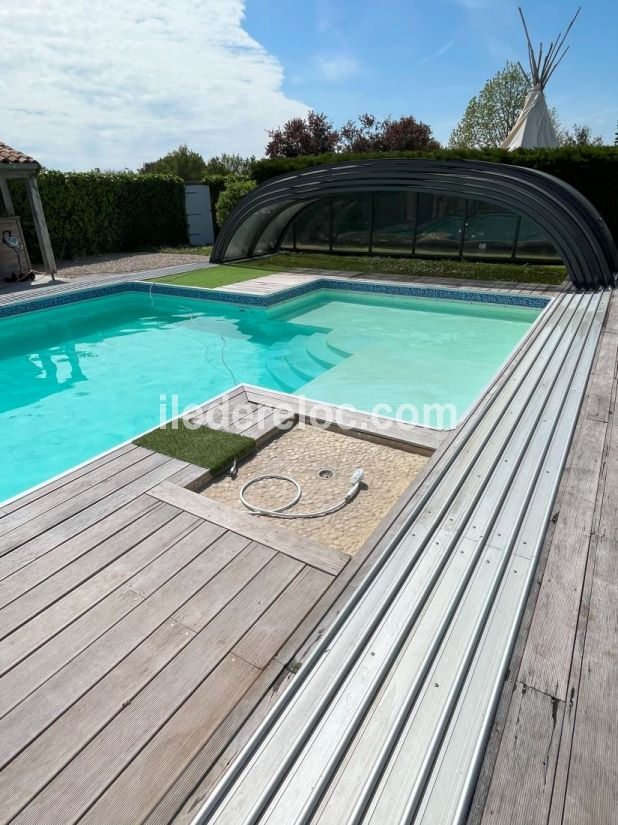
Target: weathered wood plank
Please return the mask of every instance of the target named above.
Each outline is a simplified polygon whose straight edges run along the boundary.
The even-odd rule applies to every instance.
[[[329,548],[305,537],[300,537],[290,530],[257,518],[221,504],[205,497],[183,489],[169,483],[163,483],[150,490],[149,494],[158,499],[164,501],[249,538],[324,571],[336,575],[347,563],[349,557],[339,551]]]
[[[83,494],[54,506],[14,529],[7,535],[0,537],[0,555],[3,555],[30,540],[45,533],[73,516],[80,516],[89,505],[98,502],[149,472],[167,463],[169,459],[160,455],[139,449],[120,458],[130,461],[129,465],[113,476],[89,487]]]
[[[66,485],[70,485],[76,480],[87,474],[91,473],[107,462],[115,460],[119,456],[137,448],[132,444],[126,444],[95,459],[83,465],[28,493],[23,494],[7,504],[0,507],[0,518],[4,516],[26,506],[44,496]]]
[[[117,533],[147,512],[153,510],[153,499],[148,496],[141,496],[118,510],[86,530],[79,536],[66,542],[14,572],[0,582],[0,605],[8,604],[40,583],[50,576],[66,567]]]
[[[229,560],[243,549],[247,542],[226,534],[164,584],[149,598],[144,600],[124,586],[114,593],[129,592],[138,605],[96,640],[29,695],[0,720],[0,765],[4,764],[49,725],[71,704],[78,699],[165,621]],[[95,633],[100,633],[101,619],[98,615]]]
[[[276,556],[274,551],[261,545],[251,543],[208,583],[202,588],[177,611],[174,618],[193,631],[198,632],[244,587]]]
[[[33,653],[21,661],[0,678],[0,717],[5,715],[39,687],[63,668],[74,658],[105,633],[115,623],[131,612],[142,599],[126,588],[120,588],[62,631]]]
[[[200,685],[225,657],[239,638],[260,616],[298,573],[300,563],[279,554],[198,634],[188,644],[144,689],[28,806],[14,821],[18,823],[57,823],[57,811],[62,810],[63,822],[68,824],[77,821],[100,795],[100,791],[122,771],[191,694]],[[251,665],[246,666],[257,672]]]
[[[0,772],[0,797],[3,803],[0,812],[0,823],[8,822],[110,721],[127,705],[194,635],[192,631],[169,619],[46,730]]]
[[[606,539],[600,539],[598,545],[577,702],[577,708],[569,764],[568,781],[562,822],[566,825],[579,825],[584,822],[607,825],[614,822],[618,811],[618,556],[616,544]]]
[[[519,674],[519,681],[566,702],[570,667],[585,568],[588,551],[607,424],[588,418],[582,428],[578,441],[574,446],[573,463],[552,544],[552,549],[548,560]]]
[[[96,467],[92,472],[81,475],[70,483],[61,486],[54,490],[42,493],[29,504],[13,511],[0,519],[0,537],[11,531],[62,504],[81,496],[97,484],[112,478],[120,472],[139,463],[147,457],[147,453],[141,449],[137,451],[122,451],[110,461],[105,462]],[[78,500],[74,503],[79,505]]]
[[[53,635],[57,630],[57,621],[51,621],[49,607],[60,608],[57,612],[65,614],[65,624],[80,614],[74,612],[76,604],[83,612],[95,604],[106,592],[122,582],[122,576],[114,562],[137,545],[146,545],[146,560],[155,552],[162,552],[195,526],[199,520],[168,506],[148,512],[135,520],[111,538],[77,560],[68,567],[51,576],[0,610],[0,638],[4,638],[38,615],[47,635]],[[66,619],[66,607],[71,602],[70,619]],[[106,585],[100,587],[104,579]],[[4,667],[0,663],[0,672]]]
[[[595,366],[587,388],[585,405],[587,417],[599,421],[607,422],[609,417],[616,374],[618,367],[618,334],[611,334],[607,333],[602,336],[600,343]]]
[[[384,438],[386,436],[392,440],[431,450],[437,449],[446,436],[447,432],[385,419],[383,427],[376,428],[371,415],[358,411],[352,411],[324,402],[318,402],[302,397],[284,394],[254,386],[246,385],[247,397],[252,401],[274,407],[281,416],[287,412],[323,421],[336,423],[348,430],[361,432],[366,431]]]
[[[482,819],[483,825],[512,825],[516,823],[537,824],[545,823],[551,800],[553,775],[564,708],[564,703],[517,682],[515,688],[500,748],[494,779],[490,788]]]
[[[20,566],[33,560],[53,549],[63,542],[77,535],[167,478],[172,474],[183,468],[184,464],[173,459],[168,459],[162,462],[154,462],[150,470],[146,472],[146,467],[141,467],[133,480],[120,486],[115,491],[48,529],[43,528],[42,532],[8,554],[8,558],[0,559],[0,570],[3,575],[8,575]],[[18,528],[14,533],[9,534],[6,538],[10,539],[22,529]]]
[[[240,641],[235,647],[233,652],[258,668],[264,669],[270,662],[296,627],[331,584],[333,577],[321,571],[306,567]]]
[[[0,672],[5,673],[54,636],[90,610],[138,571],[175,546],[186,536],[190,535],[197,524],[188,514],[184,513],[162,525],[155,534],[136,544],[134,548],[114,563],[36,616],[3,641],[0,647]],[[64,651],[67,656],[73,648],[70,643]],[[31,689],[31,682],[24,686]],[[134,534],[129,541],[136,539]]]
[[[232,710],[255,679],[258,670],[230,653],[149,743],[80,821],[84,824],[99,825],[103,821],[112,821],[117,825],[132,825],[143,818],[157,803],[196,754],[213,735],[222,721]]]

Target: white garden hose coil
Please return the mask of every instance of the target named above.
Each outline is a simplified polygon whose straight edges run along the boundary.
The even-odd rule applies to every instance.
[[[239,496],[244,506],[254,514],[279,518],[293,519],[298,518],[316,518],[331,514],[341,509],[354,499],[358,493],[365,473],[362,467],[354,470],[351,479],[351,485],[344,498],[339,501],[331,507],[320,511],[310,512],[299,512],[291,513],[285,512],[300,501],[302,494],[301,485],[292,477],[281,474],[266,474],[257,476],[249,480],[242,486]],[[281,507],[269,509],[257,506],[246,500],[245,491],[256,482],[275,479],[286,481],[294,485],[296,491],[292,499]]]

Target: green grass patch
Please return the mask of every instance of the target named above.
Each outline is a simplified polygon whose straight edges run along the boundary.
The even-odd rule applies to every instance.
[[[434,260],[373,256],[281,252],[277,255],[252,261],[250,265],[254,269],[268,269],[272,271],[283,271],[296,268],[309,268],[358,271],[369,274],[376,273],[416,276],[443,277],[493,281],[512,281],[522,283],[559,284],[566,278],[566,268],[561,265],[540,265],[505,263],[487,263],[467,261]]]
[[[233,263],[151,279],[160,282],[213,289],[222,286],[284,271],[308,268],[357,271],[370,275],[375,273],[414,277],[459,278],[459,279],[558,285],[567,277],[565,266],[560,265],[542,265],[506,263],[490,263],[441,259],[434,260],[373,256],[283,252],[272,256],[257,258],[237,264]]]
[[[270,267],[239,266],[231,264],[229,265],[219,265],[208,268],[196,270],[150,279],[157,282],[212,289],[230,284],[249,280],[269,274],[282,271],[283,267],[276,268]]]
[[[241,435],[214,430],[204,426],[193,428],[188,427],[183,419],[177,419],[177,429],[173,428],[171,423],[164,428],[157,428],[135,440],[134,444],[165,455],[209,469],[213,475],[226,468],[234,459],[243,457],[255,449],[255,440]]]

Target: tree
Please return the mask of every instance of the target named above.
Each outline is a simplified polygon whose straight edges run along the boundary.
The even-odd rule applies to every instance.
[[[558,133],[558,139],[561,146],[603,146],[603,138],[600,136],[593,137],[591,127],[575,123],[571,130],[566,129]]]
[[[255,155],[244,159],[241,155],[234,153],[231,154],[223,153],[221,155],[215,156],[208,160],[205,165],[206,174],[211,175],[233,175],[239,177],[250,177],[252,164],[256,161]]]
[[[410,115],[396,120],[386,119],[382,125],[382,144],[385,151],[404,151],[408,150],[429,151],[440,148],[438,141],[433,137],[431,129],[428,125],[417,121]]]
[[[357,125],[354,121],[349,121],[340,129],[340,139],[338,147],[341,151],[352,152],[413,151],[429,151],[439,148],[439,144],[434,138],[428,125],[417,121],[411,116],[405,116],[397,120],[387,117],[381,122],[373,115],[367,113],[359,116]]]
[[[294,157],[301,155],[310,155],[331,152],[335,151],[339,138],[338,132],[333,129],[332,124],[325,114],[310,111],[305,119],[298,117],[290,120],[278,129],[269,130],[267,134],[270,139],[265,150],[267,157],[272,158]]]
[[[145,163],[138,171],[142,173],[155,173],[176,175],[187,181],[196,181],[202,178],[206,170],[206,165],[202,155],[189,149],[186,143],[157,160]]]
[[[522,109],[529,87],[528,81],[517,64],[507,61],[505,67],[488,80],[479,94],[470,100],[462,118],[451,134],[449,142],[449,148],[474,149],[482,149],[500,146],[515,124]],[[550,113],[557,135],[560,130],[556,112],[550,109]]]
[[[217,222],[221,227],[225,221],[242,198],[256,187],[257,183],[253,180],[242,179],[229,176],[227,182],[216,203],[216,214]]]

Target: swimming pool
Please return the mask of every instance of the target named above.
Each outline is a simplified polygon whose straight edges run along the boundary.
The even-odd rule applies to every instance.
[[[141,283],[118,290],[99,290],[99,296],[37,310],[34,303],[21,314],[0,318],[0,381],[3,388],[0,423],[4,448],[0,477],[0,501],[13,496],[158,425],[163,414],[171,418],[173,402],[180,411],[197,405],[241,382],[303,395],[309,398],[410,420],[427,406],[437,419],[420,422],[439,427],[439,405],[451,405],[460,419],[540,314],[544,301],[528,306],[427,297],[424,290],[394,294],[347,289],[319,283],[292,298],[228,303],[232,296],[206,300],[190,290],[150,289]]]

